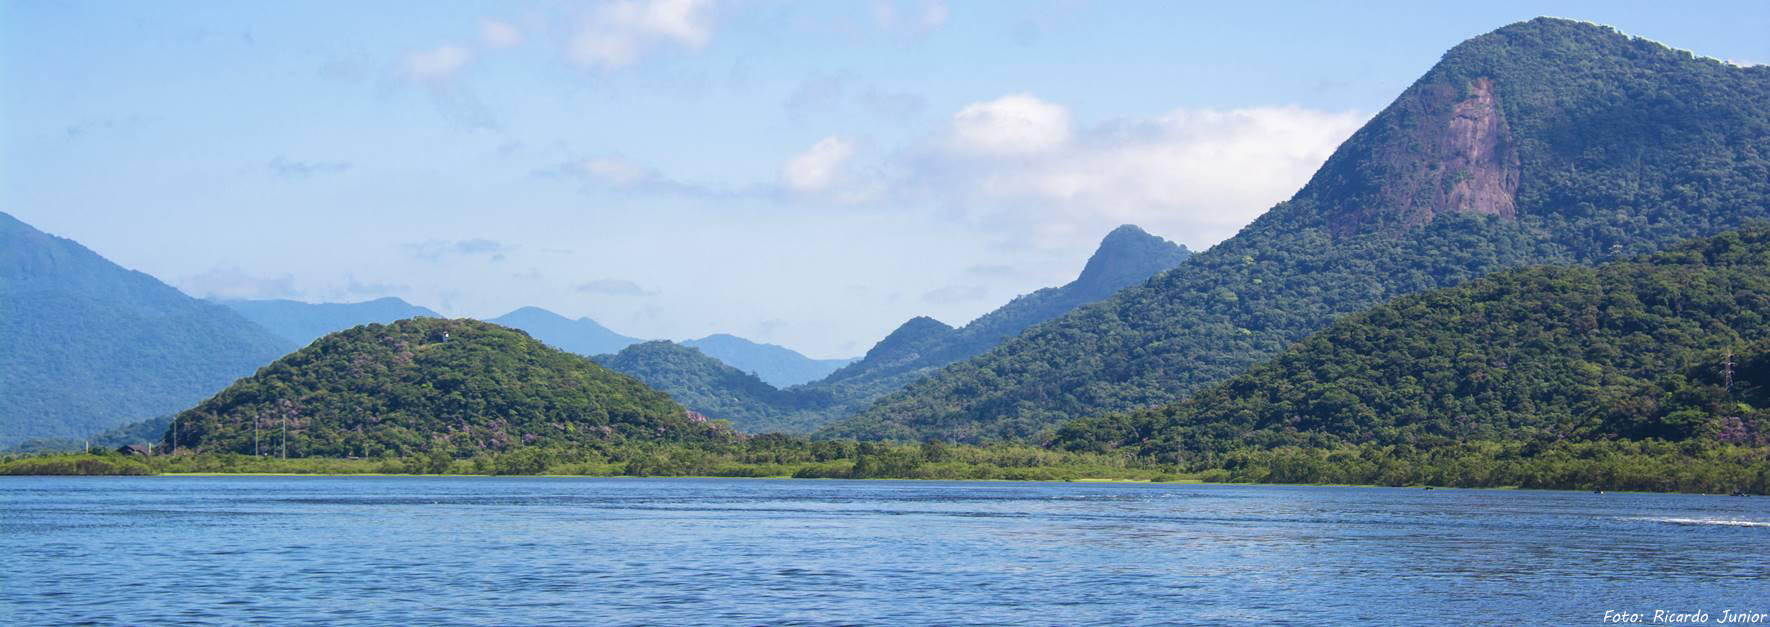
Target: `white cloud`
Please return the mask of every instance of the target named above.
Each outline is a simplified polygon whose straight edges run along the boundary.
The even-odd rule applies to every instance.
[[[591,12],[569,44],[568,55],[573,62],[594,69],[614,69],[631,64],[647,51],[661,43],[671,43],[692,49],[704,47],[712,35],[712,0],[616,0],[601,5]]]
[[[1326,112],[1293,107],[1263,107],[1231,110],[1179,109],[1157,117],[1123,120],[1073,130],[1066,109],[1024,94],[965,106],[954,116],[950,134],[909,167],[895,190],[899,196],[919,194],[926,200],[963,211],[964,218],[1043,247],[1072,246],[1113,225],[1131,222],[1201,247],[1220,241],[1301,187],[1332,151],[1369,117],[1357,112]]]
[[[576,291],[580,293],[604,296],[632,297],[651,296],[657,292],[645,289],[633,281],[618,279],[599,279],[582,283],[576,287]]]
[[[582,162],[580,166],[584,173],[611,185],[621,187],[635,185],[657,179],[656,173],[645,167],[615,158],[594,158]]]
[[[801,192],[814,192],[829,188],[835,181],[839,167],[853,155],[854,147],[852,143],[839,137],[832,136],[822,139],[803,152],[788,160],[783,169],[783,178],[788,188]]]
[[[297,299],[304,296],[304,292],[296,287],[294,277],[287,273],[269,277],[252,274],[236,266],[218,265],[210,270],[178,279],[176,283],[181,291],[198,298],[230,300],[235,299]]]
[[[907,11],[899,9],[899,2],[892,0],[875,0],[872,4],[872,13],[875,23],[882,29],[889,31],[906,30],[913,34],[919,34],[931,31],[945,24],[949,16],[949,8],[944,0],[924,0],[917,6],[907,6]]]
[[[520,44],[523,40],[523,33],[510,23],[488,18],[481,21],[481,39],[487,46],[497,48],[514,46]]]
[[[978,155],[1029,155],[1051,150],[1067,142],[1070,136],[1070,115],[1064,107],[1046,102],[1027,94],[1016,94],[984,102],[973,103],[963,108],[952,117],[949,141],[949,148],[956,153]]]
[[[416,79],[427,80],[447,78],[465,66],[472,58],[472,51],[464,47],[453,45],[444,45],[434,49],[413,53],[406,58],[406,69],[409,75]]]
[[[930,30],[942,26],[949,17],[949,9],[944,1],[934,0],[925,3],[919,19],[919,26],[924,30]]]

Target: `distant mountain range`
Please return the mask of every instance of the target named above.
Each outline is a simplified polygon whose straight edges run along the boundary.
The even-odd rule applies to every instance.
[[[359,303],[330,303],[314,304],[289,300],[215,300],[285,339],[295,346],[305,346],[323,335],[368,323],[388,323],[398,320],[417,317],[441,318],[441,315],[427,308],[412,305],[398,298],[388,297]]]
[[[294,344],[253,323],[226,307],[195,299],[147,275],[122,268],[77,243],[42,232],[0,212],[0,448],[35,438],[74,438],[185,409],[292,349]]]
[[[416,317],[444,317],[433,310],[390,297],[357,303],[308,303],[289,300],[215,300],[300,347],[324,335],[368,323],[386,323]],[[783,387],[820,379],[855,359],[817,360],[778,345],[758,343],[726,333],[680,342],[741,371],[754,373],[773,386]],[[525,307],[487,321],[524,331],[533,337],[561,349],[587,356],[611,353],[644,340],[622,335],[589,318],[570,319],[539,307]]]
[[[698,349],[703,353],[741,371],[754,373],[763,381],[775,387],[786,387],[822,379],[838,369],[859,359],[814,359],[779,345],[759,343],[728,334],[715,334],[698,339],[682,341],[682,345]]]
[[[809,432],[861,408],[874,399],[891,392],[937,368],[987,351],[1005,338],[1182,264],[1191,254],[1183,247],[1128,225],[1109,232],[1075,281],[1060,287],[1043,289],[1020,297],[958,329],[929,317],[912,318],[875,345],[864,357],[834,370],[821,380],[781,390],[761,390],[753,382],[720,371],[703,355],[667,350],[658,346],[633,347],[598,360],[668,393],[690,408],[713,417],[732,420],[738,429],[749,432]]]
[[[931,318],[919,317],[908,321],[876,345],[862,359],[831,374],[815,385],[830,388],[832,393],[851,402],[864,402],[900,387],[932,370],[984,353],[1002,342],[1037,324],[1062,316],[1078,307],[1107,298],[1117,291],[1143,282],[1164,271],[1179,266],[1193,254],[1183,246],[1145,232],[1134,225],[1123,225],[1106,234],[1076,280],[1059,287],[1042,289],[1019,297],[957,329]]]
[[[619,334],[588,318],[570,319],[545,309],[530,306],[521,308],[499,317],[488,319],[487,322],[522,330],[536,339],[563,350],[585,356],[614,352],[643,340]]]
[[[921,379],[824,432],[828,436],[981,440],[1033,437],[1067,420],[1171,403],[1268,359],[1339,318],[1407,294],[1456,285],[1507,268],[1546,263],[1592,264],[1652,252],[1677,241],[1709,235],[1770,216],[1770,67],[1739,67],[1588,23],[1542,17],[1505,27],[1462,43],[1337,149],[1304,188],[1235,235],[1168,274],[1030,330],[990,351]]]

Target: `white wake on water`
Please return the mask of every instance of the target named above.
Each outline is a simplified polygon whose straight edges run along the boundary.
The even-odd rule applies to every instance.
[[[1727,526],[1750,527],[1770,527],[1770,522],[1730,519],[1708,518],[1645,517],[1630,519],[1635,520],[1694,526]]]

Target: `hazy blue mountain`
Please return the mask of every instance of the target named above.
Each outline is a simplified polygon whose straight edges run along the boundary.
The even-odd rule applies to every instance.
[[[398,298],[388,297],[357,303],[308,303],[290,300],[216,300],[221,304],[298,346],[305,346],[321,336],[369,323],[390,323],[397,320],[416,317],[444,317],[430,309],[410,304]]]
[[[779,345],[759,343],[728,334],[714,334],[703,338],[683,341],[682,345],[697,348],[703,353],[741,371],[754,373],[763,381],[775,387],[785,387],[822,379],[839,368],[857,360],[855,359],[813,359]]]
[[[122,268],[73,241],[44,233],[0,212],[0,447],[35,438],[75,438],[188,408],[292,349],[292,344],[225,307],[188,296],[146,274]]]
[[[573,320],[544,309],[530,306],[521,308],[499,317],[486,320],[492,323],[524,331],[534,338],[559,349],[585,356],[591,356],[614,353],[643,340],[621,335],[588,318]]]

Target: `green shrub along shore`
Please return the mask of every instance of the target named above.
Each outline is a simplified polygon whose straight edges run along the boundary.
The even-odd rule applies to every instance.
[[[567,448],[534,447],[458,458],[446,451],[366,459],[257,457],[229,454],[133,456],[118,453],[15,455],[0,458],[0,475],[150,475],[154,474],[445,475],[586,476],[1061,481],[1098,480],[1406,486],[1770,494],[1770,448],[1657,441],[1539,442],[1472,442],[1426,449],[1374,445],[1310,448],[1249,449],[1176,464],[1162,464],[1123,454],[1071,452],[1021,445],[890,444],[807,440],[765,435],[720,447],[665,444]]]

